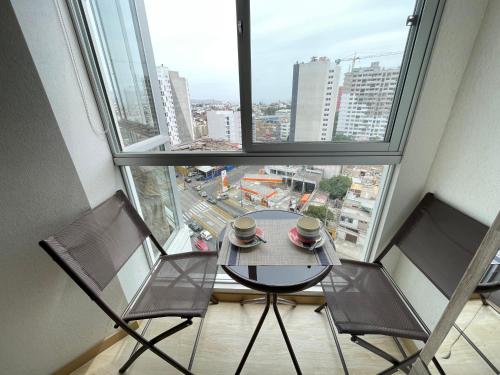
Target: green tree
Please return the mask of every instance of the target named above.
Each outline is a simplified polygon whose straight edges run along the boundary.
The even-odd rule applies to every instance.
[[[320,181],[320,189],[326,192],[328,192],[331,199],[342,199],[346,194],[348,190],[352,184],[351,178],[346,176],[336,176],[329,179],[324,180]]]
[[[275,108],[277,107],[269,106],[263,109],[263,113],[266,115],[274,115],[277,109]]]
[[[317,218],[324,222],[326,215],[328,215],[327,220],[333,220],[335,217],[332,211],[330,210],[325,206],[320,206],[310,205],[307,209],[307,210],[303,212],[305,215]]]

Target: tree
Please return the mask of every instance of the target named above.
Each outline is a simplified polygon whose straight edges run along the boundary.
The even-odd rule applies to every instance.
[[[351,178],[346,176],[336,176],[329,179],[324,180],[320,181],[320,189],[324,191],[328,192],[331,199],[342,199],[346,194],[352,184]]]
[[[328,215],[327,220],[332,220],[335,218],[334,213],[325,206],[319,206],[312,205],[308,206],[307,210],[303,212],[305,215],[317,218],[323,221],[325,220],[325,216]]]

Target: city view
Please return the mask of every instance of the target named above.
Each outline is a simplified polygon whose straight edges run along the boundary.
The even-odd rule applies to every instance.
[[[378,14],[379,20],[363,28],[363,2],[355,2],[335,10],[327,1],[318,1],[302,10],[314,23],[283,6],[302,7],[300,2],[280,2],[273,3],[252,1],[252,117],[252,143],[278,144],[364,142],[384,142],[398,81],[407,35],[403,20],[411,7],[411,2],[402,2],[389,14]],[[234,3],[227,1],[166,4],[162,1],[146,0],[145,7],[155,66],[152,74],[141,54],[133,55],[130,51],[141,50],[128,19],[107,3],[98,3],[100,18],[93,31],[103,40],[102,60],[107,64],[107,87],[116,118],[119,140],[124,151],[242,151],[242,119],[239,100],[238,67]],[[203,251],[215,248],[217,236],[229,220],[252,210],[269,209],[290,210],[319,218],[331,234],[343,257],[362,259],[385,176],[385,166],[338,166],[285,165],[236,166],[228,165],[178,165],[170,167],[129,167],[143,215],[162,242],[167,241],[177,226],[189,229],[191,248]],[[300,35],[310,34],[310,42],[295,38],[294,29],[302,27]],[[161,15],[168,11],[177,16],[166,22]],[[342,14],[349,16],[353,24],[342,23]],[[153,84],[145,77],[149,74],[158,81]],[[190,7],[194,4],[200,9],[194,15]],[[205,42],[204,33],[216,42]],[[204,10],[212,15],[210,19],[203,17]],[[147,146],[152,138],[156,138],[153,146]],[[188,27],[183,24],[192,16]]]

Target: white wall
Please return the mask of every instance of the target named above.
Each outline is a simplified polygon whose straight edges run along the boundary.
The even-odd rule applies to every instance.
[[[389,213],[388,225],[383,229],[386,236],[393,231],[427,191],[433,192],[440,198],[489,226],[500,209],[500,122],[497,109],[500,102],[500,22],[500,1],[448,2],[436,49],[419,105],[412,132],[403,162],[399,168],[399,176],[395,183]],[[394,277],[424,319],[431,327],[435,325],[448,301],[427,280],[405,257],[401,256],[392,268]],[[452,45],[440,47],[445,36]],[[456,20],[453,28],[449,21],[452,13]],[[435,66],[438,58],[442,58],[440,70]]]
[[[111,153],[81,54],[67,6],[60,0],[38,0],[36,7],[31,0],[12,0],[14,9],[48,98],[86,195],[92,208],[110,196],[118,189],[124,190],[123,180],[119,169],[114,166]],[[118,275],[127,298],[131,298],[149,270],[144,251],[137,251]]]
[[[439,145],[440,140],[447,122],[463,75],[485,12],[487,0],[456,0],[447,1],[426,76],[419,99],[402,161],[395,169],[393,180],[389,189],[388,201],[382,214],[381,230],[378,234],[375,242],[376,248],[380,251],[402,222],[416,205],[425,192],[425,184]]]
[[[80,179],[67,148],[10,3],[3,1],[0,5],[0,17],[3,31],[0,35],[0,76],[1,83],[0,98],[0,262],[0,278],[1,292],[0,315],[3,323],[0,344],[0,373],[12,375],[21,374],[48,374],[75,357],[112,331],[111,322],[61,270],[38,245],[38,241],[46,237],[74,219],[90,206]],[[106,294],[112,304],[122,305],[126,302],[119,283],[111,283]]]
[[[431,191],[444,200],[485,224],[491,225],[500,208],[500,31],[500,1],[490,1],[470,59],[458,92],[443,136],[426,185],[426,190]]]

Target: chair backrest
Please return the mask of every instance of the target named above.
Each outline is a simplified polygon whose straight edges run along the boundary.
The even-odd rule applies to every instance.
[[[449,300],[468,266],[487,231],[488,227],[438,199],[431,193],[427,193],[393,238],[384,254],[395,244],[406,256]]]
[[[119,190],[111,197],[93,209],[89,211],[61,231],[45,240],[39,243],[69,275],[82,287],[91,288],[93,292],[99,294],[111,281],[135,251],[151,233],[142,219],[126,197],[123,191]]]

